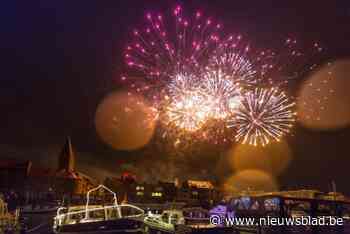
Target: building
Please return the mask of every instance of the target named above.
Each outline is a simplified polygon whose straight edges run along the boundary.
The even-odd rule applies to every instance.
[[[49,168],[33,167],[32,167],[25,181],[25,192],[24,194],[26,203],[31,203],[38,200],[51,200],[55,198],[56,197],[54,189],[54,187],[55,171]]]
[[[106,179],[104,183],[107,187],[111,188],[117,194],[118,198],[125,200],[126,199],[131,202],[147,202],[162,203],[169,200],[173,200],[176,195],[176,190],[174,185],[170,183],[158,182],[160,183],[152,184],[143,182],[139,182],[136,180],[136,176],[128,172],[124,172],[120,177],[111,177]]]
[[[68,137],[64,146],[58,158],[58,167],[55,173],[54,185],[53,186],[57,192],[62,193],[73,195],[83,195],[87,193],[87,191],[94,187],[96,183],[92,179],[86,175],[76,170],[76,154],[72,146],[70,138]]]
[[[211,181],[189,180],[188,180],[183,183],[182,188],[180,188],[178,193],[177,200],[180,201],[185,202],[190,205],[193,206],[209,207],[213,204],[221,200],[222,198],[220,193],[214,186]]]
[[[126,200],[135,200],[137,196],[136,195],[136,189],[137,185],[136,181],[136,177],[130,173],[126,172],[119,177],[107,177],[104,182],[105,187],[106,186],[115,192],[119,200],[122,198]]]
[[[123,198],[127,197],[127,200],[131,202],[142,203],[158,203],[171,202],[176,200],[177,192],[177,188],[174,183],[166,182],[149,183],[137,181],[135,176],[130,173],[125,172],[119,177],[114,177],[106,178],[104,184],[115,192],[116,192],[118,197]]]
[[[176,201],[178,189],[176,182],[160,182],[162,181],[158,182],[158,186],[162,188],[162,197],[164,201],[172,202]]]
[[[4,191],[17,190],[17,189],[22,190],[25,186],[25,182],[29,175],[32,167],[32,163],[29,161],[23,161],[21,162],[16,160],[10,159],[5,159],[0,161],[0,191]]]
[[[209,181],[199,181],[189,180],[184,182],[180,188],[177,182],[167,182],[159,181],[155,183],[138,182],[135,177],[125,172],[120,178],[114,177],[105,179],[105,185],[117,193],[118,197],[124,200],[126,197],[129,202],[138,203],[151,203],[156,204],[175,203],[184,203],[190,206],[197,206],[208,207],[215,202],[219,201],[221,198],[219,191],[214,188],[213,184]]]
[[[96,183],[86,175],[76,170],[75,166],[76,154],[72,146],[70,138],[67,138],[61,152],[58,156],[58,166],[56,170],[49,168],[45,168],[33,166],[31,161],[21,161],[12,159],[0,160],[0,191],[8,192],[12,190],[15,191],[23,196],[26,202],[30,202],[36,200],[52,199],[52,197],[60,197],[64,194],[71,196],[69,197],[83,195],[90,189],[94,187]]]

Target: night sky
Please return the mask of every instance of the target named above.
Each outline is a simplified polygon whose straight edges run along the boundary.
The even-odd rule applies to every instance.
[[[141,151],[131,152],[115,151],[103,143],[96,134],[94,119],[97,106],[108,93],[119,88],[116,82],[122,69],[122,52],[133,28],[143,23],[145,10],[165,11],[169,12],[179,1],[160,0],[150,1],[133,0],[123,1],[114,0],[94,1],[33,1],[3,1],[0,8],[1,16],[0,39],[2,63],[1,69],[0,102],[1,109],[0,122],[0,157],[27,159],[46,165],[54,165],[58,151],[64,142],[66,136],[71,136],[75,148],[78,152],[79,167],[88,173],[108,175],[116,173],[120,164],[135,164],[142,156],[144,160],[161,158],[160,162],[165,162],[166,156],[156,151],[146,152]],[[325,61],[350,57],[350,3],[346,1],[223,1],[195,0],[197,1],[180,1],[187,13],[201,8],[206,14],[222,21],[226,28],[235,32],[240,32],[253,40],[273,45],[276,38],[292,35],[303,41],[320,40],[327,50]],[[328,191],[331,180],[335,180],[338,190],[350,194],[348,183],[350,159],[349,141],[350,135],[350,128],[321,132],[296,126],[295,137],[289,139],[293,155],[293,159],[287,170],[278,178],[281,188],[313,187]],[[197,165],[201,174],[209,174],[213,172],[209,165]],[[198,169],[191,164],[192,174],[196,175]],[[178,171],[188,166],[180,165]]]

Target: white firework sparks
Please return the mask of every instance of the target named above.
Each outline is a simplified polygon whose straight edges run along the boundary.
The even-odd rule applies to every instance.
[[[247,143],[255,146],[260,145],[264,146],[272,141],[279,141],[285,134],[289,132],[295,120],[295,112],[292,110],[295,103],[290,101],[286,95],[274,88],[270,89],[265,89],[257,88],[253,91],[247,92],[242,99],[240,106],[232,121],[230,122],[229,127],[234,127],[238,130],[235,139],[243,144]]]
[[[206,102],[206,97],[198,90],[190,90],[192,91],[187,91],[173,99],[165,109],[165,122],[170,128],[174,126],[182,130],[189,132],[193,132],[199,130],[207,121],[210,110]]]
[[[224,53],[217,55],[213,56],[211,60],[211,65],[214,69],[218,69],[225,73],[227,77],[237,83],[241,84],[245,86],[251,86],[257,83],[257,79],[256,72],[253,68],[253,64],[243,56],[238,53],[226,51]]]
[[[210,117],[216,119],[224,119],[228,117],[237,106],[241,97],[241,90],[238,84],[234,83],[228,76],[220,70],[209,70],[205,73],[204,77],[204,81],[202,84],[203,93],[207,96],[207,103],[210,108]]]
[[[178,97],[187,92],[193,90],[197,89],[199,82],[198,83],[198,78],[192,74],[183,73],[179,73],[175,75],[174,75],[173,79],[170,81],[167,87],[168,92],[171,97],[174,98]]]

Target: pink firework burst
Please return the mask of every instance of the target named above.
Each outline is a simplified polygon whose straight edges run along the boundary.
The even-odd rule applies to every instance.
[[[222,25],[213,19],[206,17],[199,11],[189,17],[185,16],[181,7],[177,6],[171,13],[171,15],[166,17],[160,14],[152,13],[147,13],[145,23],[143,27],[133,30],[131,42],[127,43],[124,55],[126,68],[122,83],[128,87],[143,95],[147,98],[152,100],[155,107],[159,108],[164,99],[172,96],[173,93],[182,93],[173,90],[173,82],[185,74],[187,78],[196,79],[200,79],[206,66],[210,63],[210,58],[221,42],[223,37]]]
[[[183,15],[181,7],[177,6],[174,10],[171,18],[165,18],[160,14],[155,14],[147,13],[145,26],[143,28],[134,30],[132,42],[126,47],[125,56],[125,62],[129,69],[128,74],[132,76],[132,74],[145,77],[150,80],[155,80],[158,82],[166,82],[179,73],[191,73],[198,74],[203,67],[207,65],[208,58],[217,47],[222,37],[221,32],[222,25],[209,18],[203,16],[201,12],[196,12],[193,16],[188,18]]]

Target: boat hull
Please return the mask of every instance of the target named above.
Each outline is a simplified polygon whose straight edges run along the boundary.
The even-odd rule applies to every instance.
[[[58,234],[102,234],[106,233],[111,234],[134,233],[144,233],[144,226],[142,221],[133,219],[126,219],[122,218],[124,219],[110,220],[102,221],[85,223],[81,223],[65,225],[61,226],[56,230],[53,231]]]
[[[232,228],[224,227],[215,227],[213,228],[192,228],[191,233],[192,234],[225,234],[239,233],[240,232]]]
[[[174,231],[169,230],[154,228],[150,227],[149,229],[148,227],[146,233],[151,234],[173,234],[176,232]]]
[[[191,233],[191,228],[190,228],[185,225],[176,225],[175,229],[167,229],[153,226],[149,225],[147,225],[146,228],[146,233],[149,234],[180,234]]]

